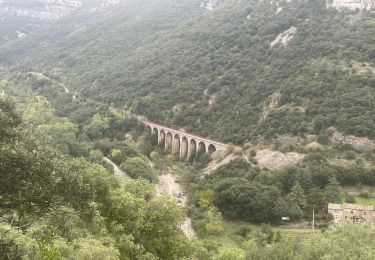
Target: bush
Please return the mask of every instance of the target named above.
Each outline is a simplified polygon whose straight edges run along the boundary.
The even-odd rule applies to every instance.
[[[346,151],[344,154],[344,158],[348,160],[352,160],[356,159],[356,155],[354,151],[350,150]]]
[[[368,191],[364,191],[360,193],[360,197],[365,198],[370,198],[370,193]]]
[[[250,153],[251,158],[252,157],[256,157],[257,153],[256,150],[251,150]]]
[[[317,142],[323,145],[325,145],[329,144],[330,140],[330,136],[326,133],[320,133],[317,138]]]
[[[136,179],[141,178],[151,181],[151,182],[156,179],[156,175],[153,171],[150,165],[146,161],[139,157],[132,157],[134,158],[129,158],[123,163],[122,163],[120,167],[132,178]]]
[[[349,195],[346,196],[345,201],[347,203],[356,203],[356,200],[354,196],[349,194]]]
[[[245,143],[243,147],[244,150],[247,150],[251,148],[252,146],[252,144],[250,143]]]

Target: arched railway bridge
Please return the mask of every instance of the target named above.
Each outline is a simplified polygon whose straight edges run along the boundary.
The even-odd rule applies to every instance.
[[[187,159],[196,156],[199,151],[210,154],[216,151],[222,151],[227,149],[228,145],[223,143],[206,138],[191,134],[178,130],[167,127],[145,120],[140,120],[149,130],[153,134],[157,134],[158,140],[158,145],[164,145],[166,151],[171,151],[173,154],[178,156],[182,159]]]

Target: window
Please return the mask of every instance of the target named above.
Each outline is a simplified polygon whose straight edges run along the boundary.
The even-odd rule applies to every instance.
[[[353,214],[353,211],[351,211],[351,214]]]
[[[366,215],[366,212],[363,212],[363,215]]]

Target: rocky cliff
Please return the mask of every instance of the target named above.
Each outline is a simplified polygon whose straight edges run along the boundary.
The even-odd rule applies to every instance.
[[[82,6],[82,1],[74,0],[38,0],[31,4],[25,4],[23,5],[18,2],[6,1],[0,2],[0,14],[4,17],[26,17],[34,19],[44,20],[51,21],[59,19],[69,14],[78,8]]]
[[[201,6],[202,8],[206,8],[207,10],[211,11],[215,9],[221,5],[224,1],[225,0],[205,0],[207,1],[202,1]]]
[[[332,7],[338,9],[344,9],[357,10],[355,9],[364,10],[370,10],[371,8],[375,8],[375,0],[328,0],[327,2],[327,6],[330,7]]]
[[[100,12],[113,5],[119,4],[122,0],[31,0],[27,1],[21,0],[0,0],[0,45],[8,41],[25,36],[28,34],[45,25],[58,20],[79,10],[87,13]]]

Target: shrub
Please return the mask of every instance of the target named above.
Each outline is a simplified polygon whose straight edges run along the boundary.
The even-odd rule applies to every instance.
[[[256,150],[251,150],[250,153],[251,158],[252,157],[256,157],[257,153],[256,154]]]
[[[329,144],[330,140],[330,136],[326,133],[320,133],[317,138],[317,142],[323,145],[325,145]]]
[[[347,203],[356,203],[356,200],[354,196],[349,194],[349,195],[346,196],[345,201]]]
[[[252,144],[250,143],[245,143],[243,147],[244,150],[247,150],[251,148],[252,146]]]
[[[344,154],[344,158],[348,160],[352,160],[356,159],[356,155],[354,151],[350,150],[346,151]]]

